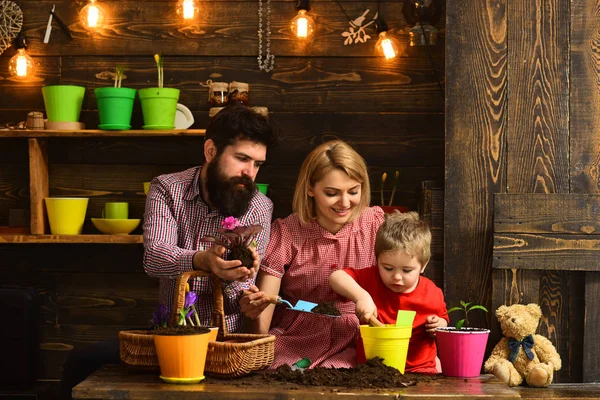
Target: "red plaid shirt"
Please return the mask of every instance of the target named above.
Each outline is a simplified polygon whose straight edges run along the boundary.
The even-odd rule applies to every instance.
[[[344,314],[338,318],[309,313],[292,311],[283,306],[277,306],[271,325],[270,333],[277,337],[275,344],[275,359],[270,368],[275,368],[283,364],[291,365],[302,358],[308,357],[311,361],[311,368],[318,366],[341,368],[355,366],[356,340],[358,336],[359,322],[355,314],[354,303],[342,301],[329,285],[329,274],[338,269],[352,267],[356,269],[367,268],[376,263],[374,248],[376,232],[384,220],[384,214],[381,208],[375,207],[365,209],[355,221],[344,226],[335,234],[328,232],[315,221],[302,225],[295,213],[284,219],[279,219],[273,223],[271,240],[266,255],[261,264],[261,273],[267,273],[281,279],[280,295],[294,305],[298,299],[316,303],[331,302]]]
[[[216,210],[210,210],[200,195],[200,175],[202,167],[198,166],[178,173],[162,175],[153,179],[146,201],[143,230],[144,234],[144,250],[143,265],[147,274],[160,279],[159,301],[173,311],[176,281],[181,273],[193,270],[192,261],[194,253],[208,249],[213,244],[199,241],[207,234],[215,234],[225,217]],[[273,203],[258,190],[250,203],[249,209],[239,220],[241,225],[259,224],[264,228],[256,237],[257,251],[262,260],[269,240]],[[236,332],[241,330],[243,315],[238,305],[239,294],[251,284],[254,280],[241,283],[236,281],[224,281],[224,307],[226,324],[228,332]],[[209,326],[212,310],[212,285],[209,277],[201,277],[190,282],[190,288],[198,294],[196,307],[203,326]]]

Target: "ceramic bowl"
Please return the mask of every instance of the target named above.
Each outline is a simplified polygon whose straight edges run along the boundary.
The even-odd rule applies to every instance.
[[[91,218],[92,222],[96,228],[100,231],[105,234],[120,235],[127,235],[137,228],[140,222],[140,219],[113,219]]]

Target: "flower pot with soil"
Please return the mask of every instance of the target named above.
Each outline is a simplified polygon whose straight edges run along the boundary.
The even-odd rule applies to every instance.
[[[460,320],[454,327],[437,328],[435,333],[438,353],[442,369],[442,374],[447,376],[467,378],[479,376],[482,368],[484,355],[490,330],[488,329],[465,327],[463,326],[468,323],[468,314],[470,310],[478,309],[488,312],[485,307],[461,301],[461,307],[454,307],[448,310],[448,313],[459,311],[464,312],[465,318]]]
[[[143,129],[170,130],[175,128],[175,118],[180,91],[179,89],[163,87],[163,59],[159,54],[154,55],[158,71],[158,87],[154,88],[139,89],[139,96],[142,108],[144,124]]]
[[[123,73],[123,68],[117,66],[116,70],[114,87],[95,88],[95,94],[97,101],[100,124],[98,128],[104,130],[127,130],[131,128],[131,119],[136,93],[136,89],[126,88],[121,87],[121,82],[125,77]]]
[[[153,315],[153,321],[156,328],[152,331],[156,348],[156,352],[161,373],[160,378],[167,383],[197,383],[204,379],[204,371],[207,355],[208,341],[215,338],[208,327],[202,327],[195,307],[197,297],[196,293],[187,291],[184,304],[174,319],[178,324],[171,326],[167,326],[170,317],[167,308],[161,304],[158,311]]]
[[[397,187],[398,180],[400,174],[397,169],[395,173],[395,178],[392,189],[390,198],[387,205],[385,204],[384,195],[384,189],[385,183],[387,179],[387,173],[384,172],[382,175],[381,189],[380,190],[381,204],[380,206],[384,212],[384,213],[389,214],[393,213],[397,211],[403,213],[409,211],[408,207],[404,206],[398,206],[392,205]]]

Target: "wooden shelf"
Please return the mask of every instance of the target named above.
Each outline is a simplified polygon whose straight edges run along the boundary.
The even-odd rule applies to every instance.
[[[143,235],[114,235],[90,234],[88,235],[0,235],[0,243],[27,244],[87,244],[143,244]]]
[[[49,197],[49,175],[48,142],[55,138],[89,138],[130,137],[204,137],[206,129],[165,130],[141,130],[112,131],[100,130],[0,130],[0,138],[27,138],[29,155],[30,217],[30,225],[29,234],[23,234],[11,232],[0,233],[0,243],[47,243],[51,244],[58,243],[88,243],[111,244],[139,244],[144,242],[141,235],[103,235],[99,234],[87,235],[50,235],[47,217],[47,211],[44,204],[44,198]]]
[[[205,129],[185,129],[181,130],[128,130],[118,131],[96,130],[0,130],[0,137],[46,138],[55,137],[75,138],[96,137],[170,137],[193,136],[205,136]]]

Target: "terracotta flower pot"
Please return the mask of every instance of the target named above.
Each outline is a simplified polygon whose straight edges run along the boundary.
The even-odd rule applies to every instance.
[[[390,214],[394,212],[397,210],[403,213],[409,211],[408,207],[404,206],[380,206],[386,214]]]
[[[208,332],[199,334],[175,336],[168,335],[154,335],[154,340],[161,373],[160,378],[167,383],[198,383],[204,379],[204,371],[209,339],[212,333]]]

